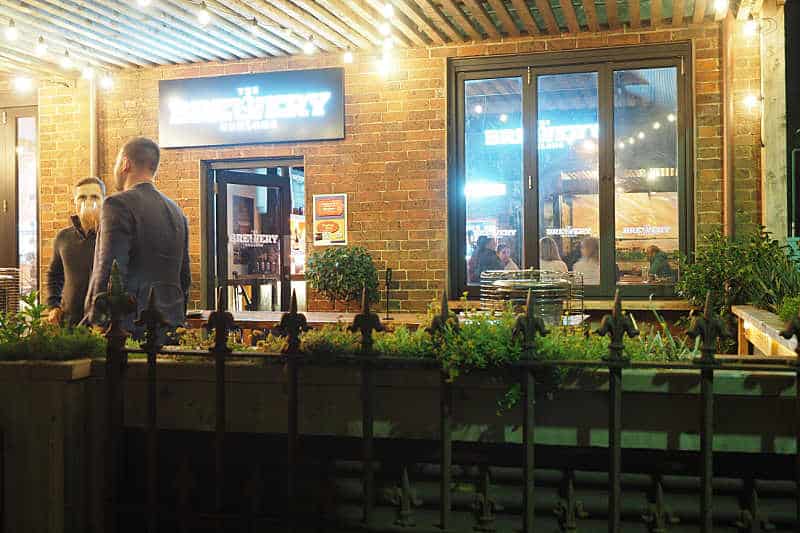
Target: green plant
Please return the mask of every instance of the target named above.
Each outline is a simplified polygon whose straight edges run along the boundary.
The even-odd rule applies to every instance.
[[[376,352],[384,356],[411,358],[420,358],[425,357],[432,353],[433,347],[433,343],[430,335],[421,327],[413,331],[401,325],[392,332],[382,332],[374,334],[374,348]]]
[[[778,309],[778,313],[783,321],[788,322],[797,317],[800,310],[800,296],[790,296],[783,299]]]
[[[208,350],[214,346],[214,341],[213,336],[208,334],[205,329],[179,327],[169,336],[180,348],[190,350]],[[236,332],[229,332],[227,342],[227,346],[234,351],[246,351],[252,349],[238,340]]]
[[[317,329],[313,329],[306,332],[301,336],[302,343],[301,348],[304,353],[317,356],[328,357],[340,354],[351,354],[357,352],[360,339],[358,335],[348,331],[346,324],[329,324]]]
[[[315,252],[310,255],[306,267],[306,279],[311,287],[318,291],[335,305],[337,301],[348,302],[361,300],[362,290],[366,287],[368,298],[372,303],[379,300],[377,271],[369,253],[363,247],[330,247],[321,252]]]

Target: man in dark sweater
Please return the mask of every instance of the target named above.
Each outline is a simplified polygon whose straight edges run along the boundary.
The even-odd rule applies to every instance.
[[[89,177],[80,181],[75,185],[73,193],[76,214],[71,216],[72,225],[60,231],[55,239],[53,256],[47,276],[49,319],[50,323],[72,326],[80,322],[84,315],[84,302],[89,284],[95,247],[96,234],[101,206],[105,195],[105,185],[99,178]]]
[[[155,187],[153,181],[160,161],[160,149],[154,141],[140,137],[131,140],[120,150],[114,170],[116,193],[108,197],[103,205],[91,280],[86,302],[88,320],[94,324],[105,324],[109,318],[101,305],[97,306],[96,295],[106,291],[113,263],[116,261],[127,292],[136,298],[137,312],[124,319],[123,326],[139,339],[144,331],[133,323],[147,304],[152,289],[156,304],[171,327],[176,327],[184,323],[191,280],[188,245],[188,222],[181,209]]]

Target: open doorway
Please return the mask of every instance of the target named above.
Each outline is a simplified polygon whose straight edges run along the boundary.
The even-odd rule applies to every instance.
[[[213,309],[219,296],[230,311],[287,311],[293,290],[297,295],[300,308],[305,309],[305,177],[302,159],[262,159],[258,160],[233,160],[204,162],[205,178],[208,193],[205,212],[206,239],[205,282],[205,300],[208,307]]]

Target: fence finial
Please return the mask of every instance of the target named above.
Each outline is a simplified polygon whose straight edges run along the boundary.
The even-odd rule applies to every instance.
[[[151,287],[149,294],[147,307],[141,312],[138,319],[135,323],[138,326],[145,328],[145,341],[141,347],[147,351],[157,351],[161,346],[159,342],[159,329],[171,326],[157,305],[156,301],[155,288]]]
[[[535,308],[532,290],[529,288],[526,303],[526,313],[518,315],[513,329],[512,336],[516,338],[521,335],[523,343],[523,353],[527,354],[535,348],[535,339],[537,335],[544,336],[550,334],[542,318],[535,315]]]
[[[362,354],[373,354],[373,344],[372,331],[384,331],[385,329],[377,314],[371,312],[369,305],[369,301],[366,284],[362,290],[362,312],[355,316],[352,324],[347,329],[352,332],[360,332],[362,336],[361,350]]]
[[[631,338],[639,335],[639,331],[636,328],[631,317],[622,311],[621,296],[618,288],[615,293],[614,306],[611,313],[604,316],[600,325],[595,333],[604,336],[609,336],[611,340],[609,347],[609,353],[608,360],[624,360],[623,353],[624,348],[623,339],[626,334]]]
[[[723,321],[718,315],[713,312],[711,300],[711,291],[707,291],[703,314],[693,320],[690,328],[686,334],[693,339],[701,337],[701,361],[711,363],[715,363],[715,355],[717,348],[717,339],[730,336],[727,328]]]
[[[106,339],[116,338],[120,338],[124,339],[130,335],[122,326],[123,319],[136,311],[136,299],[126,292],[117,261],[115,259],[112,264],[111,271],[106,292],[98,293],[93,300],[95,305],[101,313],[109,318],[109,324],[105,332]]]
[[[282,353],[291,354],[298,353],[300,348],[300,334],[310,329],[304,314],[298,312],[296,293],[293,289],[289,312],[282,315],[278,328],[283,333],[288,335],[287,344]]]
[[[222,300],[223,291],[223,287],[219,287],[217,295],[217,309],[211,313],[205,327],[209,331],[214,331],[215,335],[215,340],[214,347],[209,351],[228,352],[232,351],[227,346],[228,335],[230,331],[234,326],[234,320],[232,314],[226,310]]]

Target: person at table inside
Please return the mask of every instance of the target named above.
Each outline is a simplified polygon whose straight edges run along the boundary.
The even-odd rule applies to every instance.
[[[148,304],[149,294],[153,290],[158,307],[171,327],[184,325],[191,279],[188,246],[188,222],[182,210],[170,199],[158,190],[153,181],[159,166],[160,147],[150,139],[139,137],[127,142],[119,152],[114,169],[115,185],[118,192],[108,197],[103,205],[90,287],[86,302],[87,317],[92,324],[103,324],[109,319],[96,304],[95,296],[106,291],[113,262],[117,262],[127,292],[136,298],[137,310],[122,323],[137,338],[142,338],[143,328],[134,327],[133,321]]]
[[[48,321],[53,324],[75,325],[81,321],[84,315],[84,303],[89,285],[95,248],[96,232],[99,222],[100,211],[106,191],[104,183],[98,177],[89,177],[81,180],[73,187],[73,194],[75,213],[70,218],[72,224],[58,233],[54,242],[54,250],[47,277],[47,304],[49,308]]]
[[[669,263],[669,259],[666,253],[660,250],[659,246],[651,245],[646,250],[646,254],[649,261],[649,272],[650,276],[654,276],[661,278],[674,279],[674,272]]]
[[[581,256],[573,266],[573,271],[583,275],[583,281],[585,285],[600,285],[599,243],[598,239],[594,237],[586,237],[581,242],[580,250]]]
[[[472,255],[468,261],[468,278],[470,282],[480,282],[481,273],[487,270],[503,270],[503,266],[495,250],[497,245],[495,239],[484,235],[480,235],[477,240],[475,249]]]
[[[518,266],[511,257],[511,249],[508,244],[502,243],[497,248],[497,255],[502,265],[504,270],[519,270]]]
[[[558,272],[567,272],[568,269],[560,254],[558,246],[553,238],[549,237],[544,237],[540,239],[539,247],[540,263],[540,269],[545,271]]]

